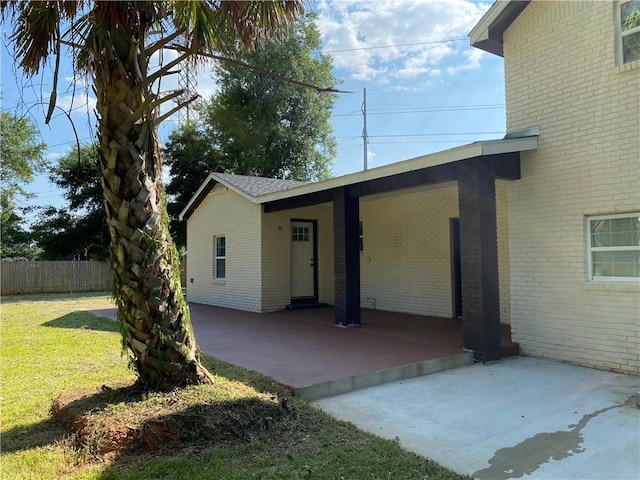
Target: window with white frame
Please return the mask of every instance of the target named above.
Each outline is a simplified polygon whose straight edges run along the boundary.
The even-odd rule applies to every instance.
[[[588,239],[588,252],[589,280],[598,281],[608,280],[615,281],[640,281],[640,212],[629,214],[623,214],[587,217]]]
[[[621,63],[629,63],[640,59],[640,0],[632,0],[628,1],[623,1],[619,2],[617,16],[619,37],[618,41],[619,47],[619,55]]]
[[[219,280],[224,280],[226,277],[226,237],[222,236],[215,236],[214,239],[214,279]]]

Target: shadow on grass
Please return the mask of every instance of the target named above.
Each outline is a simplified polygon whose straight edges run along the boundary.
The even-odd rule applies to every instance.
[[[87,312],[73,312],[60,317],[43,323],[42,326],[69,329],[83,329],[101,331],[118,332],[118,326],[116,322],[107,318],[97,316]]]
[[[16,427],[2,433],[2,452],[7,453],[28,450],[34,448],[43,447],[54,443],[69,435],[69,430],[62,420],[58,418],[52,417],[40,422],[24,426]]]

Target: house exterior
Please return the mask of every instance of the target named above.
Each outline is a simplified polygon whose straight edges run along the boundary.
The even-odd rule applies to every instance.
[[[640,28],[623,24],[639,2],[508,2],[496,2],[470,34],[472,45],[504,58],[508,135],[504,139],[476,143],[313,184],[211,173],[180,216],[188,221],[188,292],[190,301],[258,312],[275,311],[290,305],[324,303],[335,305],[336,326],[359,325],[362,307],[432,316],[463,318],[463,344],[480,360],[500,359],[500,323],[510,323],[514,341],[519,342],[521,353],[614,371],[640,374],[640,62],[633,42],[640,41]]]

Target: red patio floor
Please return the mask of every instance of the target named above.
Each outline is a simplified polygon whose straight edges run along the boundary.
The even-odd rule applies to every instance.
[[[362,323],[360,327],[339,328],[334,325],[334,308],[323,308],[259,314],[199,304],[190,303],[192,322],[200,349],[204,353],[228,362],[266,375],[309,398],[318,398],[386,382],[468,364],[472,358],[462,350],[462,320],[448,319],[366,309],[362,309]],[[94,310],[95,314],[116,319],[116,308]],[[510,344],[510,328],[505,324],[502,333],[502,345]]]
[[[463,353],[461,320],[436,318],[371,310],[362,310],[362,326],[343,329],[334,326],[334,308],[325,308],[258,314],[197,304],[190,304],[196,337],[202,351],[219,359],[268,375],[279,382],[294,388],[299,388],[409,364]]]

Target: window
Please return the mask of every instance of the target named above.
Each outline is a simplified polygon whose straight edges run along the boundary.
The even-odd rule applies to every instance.
[[[296,242],[310,242],[310,227],[292,227],[292,241]]]
[[[222,236],[214,237],[214,279],[220,280],[224,280],[226,277],[226,237]]]
[[[588,217],[588,252],[589,280],[640,281],[640,211],[639,213],[592,217]]]
[[[362,252],[363,252],[364,243],[363,226],[363,222],[361,221],[359,221],[359,251]]]
[[[623,64],[635,61],[640,59],[640,0],[633,0],[629,1],[624,1],[619,4],[619,23],[618,25],[620,34],[619,43],[620,57]]]

